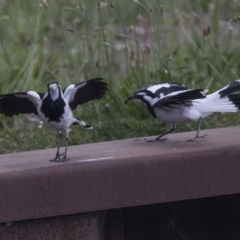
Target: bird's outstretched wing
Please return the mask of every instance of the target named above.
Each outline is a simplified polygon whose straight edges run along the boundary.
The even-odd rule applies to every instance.
[[[44,95],[44,94],[31,91],[32,92],[23,92],[13,93],[2,95],[0,95],[0,113],[6,116],[12,117],[13,115],[34,113],[34,114],[38,115],[36,105],[38,100],[42,99]]]
[[[79,105],[83,104],[91,100],[99,99],[103,97],[106,93],[108,89],[108,87],[107,83],[103,81],[103,78],[95,78],[97,79],[93,79],[82,82],[77,84],[73,84],[69,86],[65,89],[63,91],[65,100],[69,103],[69,105],[72,110],[76,109]]]
[[[180,91],[176,92],[173,92],[162,98],[155,103],[153,107],[160,107],[158,108],[167,107],[175,107],[173,106],[178,105],[182,104],[188,106],[190,105],[193,100],[201,99],[206,98],[206,94],[205,96],[206,90],[202,89],[189,89],[187,90]]]

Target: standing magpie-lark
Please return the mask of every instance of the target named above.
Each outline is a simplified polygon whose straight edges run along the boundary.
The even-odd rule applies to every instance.
[[[58,132],[60,142],[61,131],[65,131],[66,142],[65,146],[65,150],[61,155],[59,152],[59,141],[58,144],[56,155],[54,159],[49,161],[57,162],[64,161],[68,161],[67,154],[67,150],[69,137],[69,133],[71,125],[79,125],[88,129],[92,129],[92,127],[83,121],[73,117],[72,111],[76,109],[79,106],[89,101],[102,98],[106,93],[108,89],[107,83],[101,78],[97,78],[74,84],[70,84],[67,88],[62,90],[58,82],[52,82],[47,84],[47,93],[45,94],[33,91],[12,93],[3,95],[0,95],[0,113],[10,117],[14,115],[23,114],[28,114],[33,113],[39,117],[48,127]]]
[[[160,83],[152,85],[137,91],[124,102],[127,103],[133,101],[139,101],[144,103],[153,117],[163,122],[171,123],[171,129],[160,135],[154,140],[166,140],[166,138],[161,138],[176,129],[176,123],[187,123],[193,121],[198,121],[198,126],[196,136],[188,141],[192,141],[206,136],[199,136],[202,120],[213,113],[218,112],[222,113],[227,112],[238,112],[240,109],[240,94],[231,94],[240,90],[240,80],[236,80],[223,88],[209,95],[204,95],[208,90],[200,89],[187,89],[184,85],[177,83]]]

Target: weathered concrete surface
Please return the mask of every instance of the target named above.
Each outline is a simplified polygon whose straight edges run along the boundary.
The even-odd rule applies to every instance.
[[[148,143],[150,142],[128,140],[107,142],[69,147],[69,155],[71,161],[64,163],[53,163],[48,161],[55,153],[56,149],[52,149],[0,155],[0,222],[4,222],[47,217],[117,208],[198,198],[229,194],[240,193],[240,127],[209,130],[200,132],[209,136],[204,139],[199,139],[195,142],[186,142],[185,140],[193,137],[193,132],[169,135],[169,141]]]

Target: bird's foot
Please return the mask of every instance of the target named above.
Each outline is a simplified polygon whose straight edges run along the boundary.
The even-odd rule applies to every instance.
[[[206,134],[205,135],[199,136],[197,135],[195,138],[187,140],[185,141],[189,142],[193,142],[197,139],[200,138],[204,138],[209,135]]]
[[[65,152],[61,154],[58,153],[54,159],[48,161],[53,162],[64,162],[69,161],[69,157],[68,159],[66,155],[65,153]]]
[[[69,157],[68,159],[66,155],[65,154],[61,161],[64,162],[66,162],[70,160]]]
[[[61,162],[61,158],[58,156],[57,155],[54,159],[48,160],[51,162]]]
[[[142,139],[137,138],[137,139],[132,140],[135,142],[142,141],[147,141],[147,139],[146,138]]]
[[[167,141],[170,139],[166,138],[158,138],[154,139],[147,140],[145,141],[150,142],[163,141]]]

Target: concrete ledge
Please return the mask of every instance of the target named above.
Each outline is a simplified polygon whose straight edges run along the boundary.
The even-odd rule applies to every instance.
[[[173,134],[168,137],[170,141],[149,143],[144,141],[125,140],[75,146],[69,148],[69,156],[72,161],[65,163],[52,163],[48,161],[55,153],[55,149],[42,150],[29,152],[6,154],[0,156],[0,222],[7,222],[28,219],[40,218],[70,214],[150,204],[231,194],[240,193],[240,127],[201,131],[209,136],[194,142],[186,142],[185,140],[193,137],[194,132]]]

